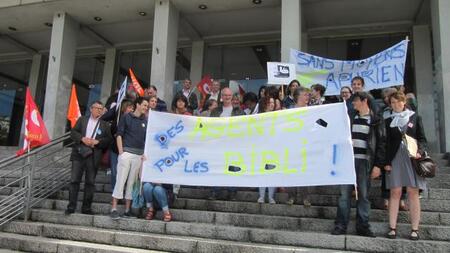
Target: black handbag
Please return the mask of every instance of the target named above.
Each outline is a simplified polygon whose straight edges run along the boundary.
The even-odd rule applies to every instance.
[[[93,148],[92,148],[81,143],[78,148],[78,153],[84,158],[86,158],[92,155],[93,153]],[[99,126],[100,120],[98,120],[98,121],[91,136],[91,138],[93,138]]]
[[[93,149],[83,144],[79,144],[81,145],[78,148],[78,153],[84,158],[86,158],[92,155],[93,153]]]
[[[431,178],[435,177],[437,169],[437,165],[425,152],[425,155],[419,159],[415,159],[411,158],[412,163],[413,167],[418,175],[425,178]]]

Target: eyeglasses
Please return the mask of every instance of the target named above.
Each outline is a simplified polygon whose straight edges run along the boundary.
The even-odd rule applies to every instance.
[[[91,107],[91,109],[103,110],[103,107],[93,107],[95,106]]]

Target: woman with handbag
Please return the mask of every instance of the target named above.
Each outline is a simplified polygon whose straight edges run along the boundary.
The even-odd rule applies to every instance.
[[[393,239],[396,238],[397,234],[396,228],[400,199],[402,192],[402,187],[407,187],[407,191],[410,211],[410,217],[412,229],[409,239],[418,241],[419,237],[420,205],[419,194],[419,189],[425,190],[426,186],[425,178],[419,176],[413,166],[412,159],[419,159],[425,154],[426,140],[421,119],[417,114],[406,107],[406,99],[405,94],[399,91],[390,95],[389,100],[392,110],[392,115],[386,121],[386,164],[385,169],[387,173],[386,184],[390,190],[389,211],[389,218],[390,230],[386,237]]]

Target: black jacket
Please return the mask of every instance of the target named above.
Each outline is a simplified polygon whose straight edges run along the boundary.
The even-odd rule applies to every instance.
[[[385,158],[385,127],[383,119],[371,110],[370,113],[371,118],[370,121],[369,137],[368,142],[368,148],[367,153],[369,157],[369,165],[371,170],[375,166],[383,168],[385,164],[384,156]],[[351,130],[352,128],[357,111],[353,111],[353,113],[350,117],[351,123]]]
[[[187,106],[188,111],[192,112],[191,113],[198,108],[198,101],[197,96],[194,91],[195,90],[191,90],[188,97],[188,102],[189,104]],[[185,94],[183,94],[183,89],[176,94],[176,96],[180,96]]]
[[[155,110],[161,112],[167,112],[167,106],[165,101],[160,99],[161,98],[157,98],[157,104]]]
[[[401,131],[397,127],[391,128],[390,125],[392,121],[392,118],[388,118],[385,122],[386,126],[386,165],[391,165],[392,161],[394,158],[399,148],[403,138]],[[420,116],[415,113],[409,119],[408,124],[407,122],[408,127],[405,133],[416,139],[418,143],[418,148],[419,152],[423,155],[427,148],[427,141],[424,132],[422,121]]]
[[[119,112],[119,110],[116,110],[116,105],[115,105],[104,114],[102,115],[100,119],[105,121],[109,123],[110,125],[110,130],[113,138],[109,145],[111,150],[117,154],[118,152],[116,138],[117,126],[118,124],[117,119]],[[119,116],[122,117],[123,115]]]
[[[97,168],[102,158],[102,153],[103,149],[107,149],[109,145],[112,140],[112,137],[109,124],[104,121],[99,119],[99,124],[98,129],[101,130],[97,132],[95,139],[100,142],[94,147],[93,158],[94,156],[94,164]],[[80,145],[85,145],[81,141],[82,137],[85,137],[87,125],[89,120],[89,116],[84,116],[79,118],[75,126],[71,131],[71,138],[74,142],[70,159],[72,160],[83,160],[87,159],[81,156],[78,151]]]
[[[223,107],[224,106],[220,105],[212,111],[211,112],[210,117],[220,117],[223,111]],[[246,115],[244,111],[238,107],[234,107],[232,111],[231,117],[232,116]]]

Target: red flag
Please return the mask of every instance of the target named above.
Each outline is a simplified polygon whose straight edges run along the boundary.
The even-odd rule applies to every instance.
[[[238,84],[239,91],[241,98],[243,98],[246,92],[245,91],[241,85],[242,84]]]
[[[212,80],[210,76],[209,75],[205,75],[202,79],[197,85],[197,89],[198,89],[202,96],[202,99],[200,103],[200,107],[198,108],[202,108],[205,101],[207,95],[211,93],[210,92],[212,84]]]
[[[22,149],[15,153],[19,156],[25,153],[29,149],[44,145],[50,142],[49,136],[44,123],[36,105],[31,95],[29,88],[27,86],[26,95],[26,100],[24,114],[25,125],[24,134],[24,141]]]
[[[81,117],[81,114],[77,96],[75,84],[72,85],[72,86],[70,99],[67,114],[67,118],[71,123],[71,127],[72,129],[75,125],[79,117]]]
[[[144,96],[144,91],[131,68],[129,68],[129,73],[131,78],[132,84],[132,86],[138,95],[142,97]]]
[[[203,77],[201,81],[197,84],[197,88],[202,95],[204,97],[205,97],[209,94],[210,94],[211,87],[212,85],[212,81],[209,75],[207,75]]]

